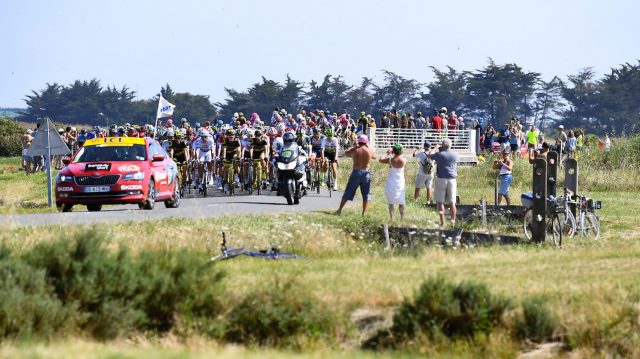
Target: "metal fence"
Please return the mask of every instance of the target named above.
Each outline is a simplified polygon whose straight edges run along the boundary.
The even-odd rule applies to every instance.
[[[461,152],[471,152],[475,153],[476,141],[476,135],[474,130],[446,130],[420,129],[383,128],[370,128],[368,132],[371,148],[377,151],[381,151],[391,148],[394,144],[399,143],[406,148],[422,148],[425,141],[431,142],[434,146],[439,144],[445,138],[451,139],[452,143],[452,149]]]

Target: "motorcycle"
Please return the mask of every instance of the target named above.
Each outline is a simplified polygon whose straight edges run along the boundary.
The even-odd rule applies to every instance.
[[[300,200],[305,193],[307,184],[306,167],[307,158],[297,145],[285,146],[281,148],[275,161],[277,170],[278,186],[278,190],[279,194],[285,197],[289,205],[295,204],[299,204]]]

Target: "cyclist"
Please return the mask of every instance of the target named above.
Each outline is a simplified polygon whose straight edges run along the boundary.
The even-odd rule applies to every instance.
[[[212,137],[209,134],[205,129],[201,129],[198,133],[198,139],[195,140],[193,144],[193,149],[197,150],[197,154],[200,177],[195,185],[197,186],[203,185],[203,188],[206,184],[206,178],[204,178],[204,166],[206,165],[209,171],[211,171],[212,150],[214,145]]]
[[[322,146],[324,139],[324,135],[321,135],[319,128],[314,127],[312,131],[312,135],[310,139],[311,147],[310,157],[311,161],[311,166],[314,167],[316,158],[322,158]]]
[[[262,172],[262,178],[265,179],[267,178],[267,153],[269,153],[269,144],[268,139],[264,136],[260,130],[256,130],[254,134],[254,138],[250,140],[249,149],[250,157],[254,164],[254,168],[256,172],[259,168]],[[256,175],[256,185],[262,185],[259,183],[257,183],[258,176]]]
[[[185,137],[186,131],[184,129],[177,131],[176,135],[170,145],[170,152],[171,156],[174,160],[180,169],[181,184],[190,182],[188,178],[187,164],[190,158],[189,153],[189,145]]]
[[[227,183],[228,187],[234,185],[234,178],[229,178],[229,172],[232,168],[234,159],[239,158],[241,153],[241,145],[237,138],[234,129],[228,129],[225,134],[225,139],[223,140],[221,158],[223,158],[223,162],[224,166],[223,171],[223,178]],[[236,173],[239,173],[239,167],[237,163],[234,169]]]
[[[322,143],[322,149],[321,156],[325,165],[323,168],[323,172],[326,172],[326,161],[328,161],[332,167],[333,175],[333,190],[336,191],[338,186],[337,185],[337,155],[339,150],[339,146],[338,139],[334,137],[334,133],[332,129],[328,129],[325,133],[325,137]]]

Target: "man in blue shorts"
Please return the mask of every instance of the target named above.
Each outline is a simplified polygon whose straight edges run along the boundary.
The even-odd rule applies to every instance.
[[[357,139],[357,146],[348,149],[344,154],[353,158],[353,168],[344,193],[341,200],[340,206],[336,214],[340,214],[347,201],[352,201],[359,186],[363,199],[363,203],[362,216],[364,216],[368,207],[371,197],[371,191],[370,187],[371,183],[370,164],[371,160],[376,158],[374,151],[368,147],[368,139],[366,135],[360,135]]]

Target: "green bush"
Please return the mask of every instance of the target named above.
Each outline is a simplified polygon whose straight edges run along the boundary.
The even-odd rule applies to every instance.
[[[18,156],[21,155],[21,136],[24,132],[24,129],[18,125],[15,121],[8,119],[0,118],[0,157]]]
[[[524,299],[522,303],[523,313],[523,318],[516,320],[516,330],[518,337],[536,342],[542,342],[553,339],[559,325],[559,320],[548,308],[543,297],[530,297]]]
[[[221,312],[220,297],[221,273],[206,265],[206,258],[183,251],[176,252],[144,252],[135,258],[124,249],[114,252],[104,248],[105,237],[99,230],[77,234],[74,238],[39,244],[19,257],[3,254],[1,263],[10,263],[0,269],[0,299],[0,313],[9,313],[0,315],[0,336],[13,337],[33,334],[45,336],[57,332],[62,325],[59,321],[97,339],[107,339],[134,332],[149,332],[159,334],[173,330],[193,330],[210,333],[217,324],[215,320]],[[23,300],[33,304],[20,307],[19,303]],[[11,312],[11,308],[20,308],[19,315]]]
[[[484,284],[469,282],[463,282],[456,285],[440,277],[426,279],[412,298],[406,298],[403,302],[393,318],[393,326],[388,330],[382,331],[363,344],[365,348],[372,349],[405,345],[425,337],[433,341],[438,341],[446,338],[455,340],[460,339],[474,338],[480,335],[488,335],[500,322],[503,315],[511,306],[510,300],[492,294]]]
[[[23,339],[34,337],[49,337],[53,335],[63,335],[73,328],[74,308],[70,306],[66,307],[52,295],[52,291],[45,278],[44,271],[35,269],[12,258],[5,257],[0,260],[0,338]]]
[[[289,282],[282,285],[277,282],[275,284],[249,294],[233,309],[228,318],[226,332],[223,338],[230,342],[253,345],[300,348],[297,339],[306,338],[318,338],[332,331],[334,327],[334,318],[326,310],[319,306],[309,294],[300,290],[294,290],[293,284]]]

